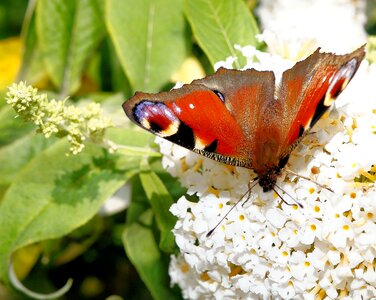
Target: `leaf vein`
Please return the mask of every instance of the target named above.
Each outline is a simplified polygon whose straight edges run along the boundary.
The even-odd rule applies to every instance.
[[[234,48],[226,31],[226,27],[225,29],[224,27],[219,16],[219,7],[217,11],[211,0],[208,0],[208,2],[210,9],[213,13],[214,20],[215,20],[224,38],[228,48],[229,49],[232,56],[235,57],[237,56],[234,50]],[[236,67],[238,68],[240,67],[237,61],[235,61]]]
[[[148,86],[150,81],[151,63],[151,54],[153,43],[152,37],[153,37],[154,20],[155,10],[155,5],[154,1],[152,1],[149,7],[148,22],[147,31],[147,35],[146,56],[145,66],[144,73],[145,71],[144,80],[144,84],[143,82],[144,88]]]

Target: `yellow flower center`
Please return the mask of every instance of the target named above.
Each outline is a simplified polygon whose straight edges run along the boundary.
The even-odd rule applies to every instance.
[[[180,270],[184,273],[187,273],[189,270],[189,265],[187,263],[183,263],[180,268],[182,269]]]

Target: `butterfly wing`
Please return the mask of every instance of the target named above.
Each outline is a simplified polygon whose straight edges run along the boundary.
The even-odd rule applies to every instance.
[[[278,158],[277,156],[280,142],[280,120],[276,117],[281,114],[281,105],[276,101],[274,96],[275,90],[275,77],[273,72],[269,71],[259,71],[252,69],[242,71],[234,70],[219,69],[216,74],[193,82],[204,84],[221,95],[227,108],[234,116],[245,135],[248,143],[247,150],[247,156],[252,163],[250,166],[256,173],[261,174],[268,170]]]
[[[322,115],[331,105],[336,98],[345,88],[356,72],[365,54],[364,46],[349,54],[343,55],[336,55],[329,53],[320,53],[318,49],[310,56],[283,73],[281,84],[277,92],[277,97],[282,107],[280,118],[281,130],[281,142],[279,152],[279,159],[288,156],[292,150],[302,138],[319,119]]]
[[[250,137],[255,139],[259,118],[268,102],[273,99],[274,87],[274,76],[272,72],[260,72],[253,70],[240,71],[236,70],[229,70],[221,68],[214,74],[203,79],[194,81],[190,84],[170,91],[155,94],[143,93],[137,93],[129,100],[123,104],[124,111],[131,120],[146,130],[186,148],[205,156],[228,164],[253,168],[254,150]]]
[[[220,69],[214,74],[172,91],[155,94],[137,93],[123,105],[126,114],[134,122],[145,129],[172,142],[203,155],[230,165],[242,166],[254,169],[260,175],[269,174],[271,170],[279,171],[285,164],[291,151],[305,134],[317,121],[352,78],[364,56],[364,46],[351,54],[338,55],[316,52],[283,73],[281,84],[276,91],[274,74],[269,71],[257,71],[253,69],[244,71]]]

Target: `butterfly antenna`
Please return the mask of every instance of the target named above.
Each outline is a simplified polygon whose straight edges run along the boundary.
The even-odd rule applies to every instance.
[[[285,194],[289,196],[300,208],[304,208],[302,204],[296,200],[293,196],[284,190],[280,187],[276,185],[274,186],[276,187],[280,190]],[[273,188],[273,190],[284,203],[290,206],[294,205],[290,203],[289,203],[278,193],[276,189]]]
[[[316,181],[315,181],[308,177],[301,175],[290,170],[286,170],[286,172],[290,174],[312,182],[318,186],[327,190],[333,193],[334,193],[334,191],[328,187],[319,183]]]
[[[249,200],[251,193],[252,188],[255,186],[258,181],[258,178],[256,178],[256,179],[248,184],[248,189],[234,205],[230,208],[220,220],[206,235],[206,237],[210,237],[211,235],[215,230],[227,217],[233,210],[243,199],[243,198],[247,196],[247,199],[244,201],[246,202]]]

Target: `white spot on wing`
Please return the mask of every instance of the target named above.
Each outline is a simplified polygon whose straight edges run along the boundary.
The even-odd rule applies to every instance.
[[[195,108],[194,104],[190,103],[189,106],[189,108],[194,109]]]
[[[164,110],[165,115],[166,115],[172,120],[177,118],[173,115],[173,114],[170,109],[166,108]]]
[[[321,80],[321,83],[324,84],[327,79],[327,75],[324,75]],[[332,79],[331,77],[330,82]]]
[[[178,114],[180,114],[182,110],[181,109],[179,106],[174,103],[173,104],[173,110]]]

